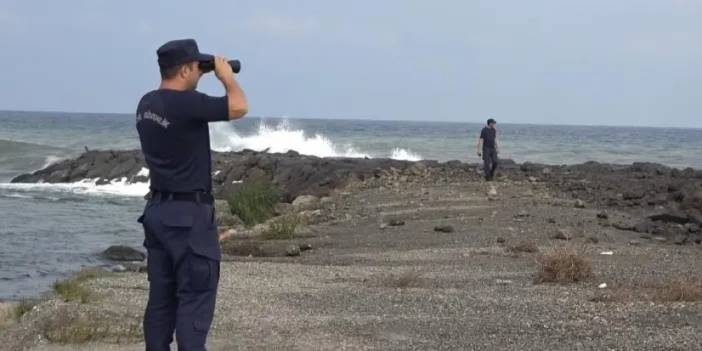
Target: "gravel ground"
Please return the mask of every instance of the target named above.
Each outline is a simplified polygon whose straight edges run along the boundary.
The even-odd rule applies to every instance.
[[[486,196],[489,185],[475,182],[360,189],[334,195],[336,209],[330,222],[310,226],[313,237],[300,239],[315,248],[298,257],[256,258],[228,257],[222,266],[218,305],[209,341],[209,350],[702,350],[702,302],[660,302],[644,298],[602,299],[608,292],[633,291],[644,283],[663,283],[688,277],[696,278],[702,259],[702,248],[695,244],[678,246],[668,242],[640,238],[638,234],[615,229],[597,217],[598,208],[576,208],[573,203],[545,190],[543,184],[502,181],[495,184],[498,195],[492,202]],[[0,331],[1,350],[142,350],[144,346],[117,331],[96,343],[64,346],[48,343],[44,332],[46,321],[73,309],[85,314],[97,310],[113,330],[131,330],[138,328],[146,296],[147,282],[144,274],[128,273],[100,278],[86,283],[101,298],[85,304],[66,303],[52,299],[42,303],[18,322]],[[534,242],[542,252],[564,247],[573,249],[592,262],[595,278],[575,284],[533,284],[539,253],[508,253],[504,247],[521,242]],[[450,225],[456,230],[449,233],[435,232],[436,225]],[[559,230],[566,233],[572,240],[552,239]],[[610,221],[628,214],[609,212]],[[390,226],[390,220],[404,221],[404,225]],[[608,288],[597,288],[603,282]]]

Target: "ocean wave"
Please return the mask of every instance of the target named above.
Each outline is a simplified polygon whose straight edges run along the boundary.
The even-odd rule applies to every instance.
[[[86,195],[114,195],[132,197],[140,197],[149,192],[149,182],[133,183],[129,183],[125,177],[111,182],[107,184],[97,185],[98,179],[85,179],[81,181],[72,183],[0,183],[0,189],[4,189],[21,192],[40,191],[51,191],[63,193]]]
[[[415,153],[410,150],[395,147],[389,154],[372,154],[368,152],[363,152],[351,144],[339,145],[324,135],[317,133],[309,136],[304,130],[292,128],[286,120],[274,125],[269,125],[263,122],[259,126],[257,131],[250,135],[241,135],[232,124],[214,124],[210,126],[212,149],[219,152],[240,151],[246,149],[258,151],[266,151],[272,153],[284,153],[292,150],[301,154],[320,157],[380,158],[387,157],[395,159],[416,161],[422,159],[421,155]]]

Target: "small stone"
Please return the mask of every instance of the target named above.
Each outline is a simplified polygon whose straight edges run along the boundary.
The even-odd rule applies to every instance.
[[[300,256],[301,252],[301,250],[300,246],[296,245],[293,244],[286,247],[286,255],[289,256],[293,257],[296,256]]]
[[[556,222],[556,219],[551,217],[552,218],[548,218],[547,222],[553,224],[557,223]]]
[[[498,237],[496,240],[496,242],[502,244],[506,242],[505,238],[502,237]]]
[[[603,289],[607,288],[608,285],[605,283],[603,283],[599,285],[598,286],[599,289]]]
[[[391,219],[388,223],[388,225],[393,226],[401,226],[405,225],[405,221],[398,219]]]
[[[552,236],[553,239],[564,240],[571,240],[572,236],[566,231],[562,229],[559,228],[556,233]]]
[[[385,223],[381,223],[380,222],[379,227],[381,230],[386,229],[388,225]]]
[[[512,280],[502,279],[498,279],[495,281],[497,285],[508,285],[513,283],[513,281]]]
[[[525,218],[530,216],[530,214],[525,210],[521,210],[516,216],[515,214],[515,218]]]
[[[640,235],[640,238],[648,240],[651,240],[652,238],[652,236],[648,234],[644,234]]]
[[[667,238],[660,236],[654,236],[652,239],[655,241],[663,243],[663,242],[667,242]]]
[[[637,240],[630,240],[628,244],[631,246],[640,246],[641,244],[642,243]]]
[[[597,218],[602,219],[608,219],[609,217],[608,213],[606,211],[602,211],[597,214]]]
[[[585,202],[579,199],[578,198],[575,202],[575,207],[578,208],[584,208],[586,207]]]
[[[439,232],[447,233],[451,233],[455,231],[454,227],[450,225],[440,225],[434,227],[434,231]]]
[[[536,177],[532,176],[531,176],[527,179],[529,179],[529,182],[534,183],[535,183],[539,180]]]
[[[588,242],[595,244],[599,243],[599,239],[598,238],[593,236],[589,236],[587,239]]]

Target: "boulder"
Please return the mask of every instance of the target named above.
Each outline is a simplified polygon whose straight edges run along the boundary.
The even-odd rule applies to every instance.
[[[215,212],[216,224],[219,226],[228,226],[230,227],[239,225],[243,225],[243,221],[236,215],[232,213],[229,204],[226,200],[215,200]]]
[[[301,195],[296,198],[292,203],[294,209],[297,211],[315,210],[319,208],[320,202],[319,198],[317,196],[309,195]]]
[[[127,246],[115,245],[117,246],[112,246],[107,249],[102,253],[103,257],[113,261],[143,261],[147,256],[143,253],[133,248]]]
[[[291,257],[300,256],[301,252],[301,250],[300,246],[293,244],[286,247],[286,255]]]

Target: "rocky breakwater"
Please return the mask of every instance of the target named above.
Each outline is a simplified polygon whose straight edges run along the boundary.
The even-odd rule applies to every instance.
[[[300,195],[328,196],[334,189],[342,188],[351,183],[372,183],[376,180],[382,179],[391,182],[404,182],[442,179],[446,182],[450,179],[479,179],[479,171],[476,166],[455,161],[442,163],[435,161],[423,161],[415,162],[386,159],[342,158],[323,158],[302,155],[293,151],[282,154],[277,154],[246,150],[238,152],[213,153],[213,177],[214,193],[217,198],[227,198],[238,191],[245,182],[253,180],[268,180],[280,189],[283,201],[290,203]],[[62,161],[35,172],[18,176],[13,179],[12,183],[67,183],[84,181],[86,179],[94,180],[99,185],[119,181],[131,183],[148,181],[148,174],[142,154],[137,149],[127,151],[89,151],[74,159]]]

